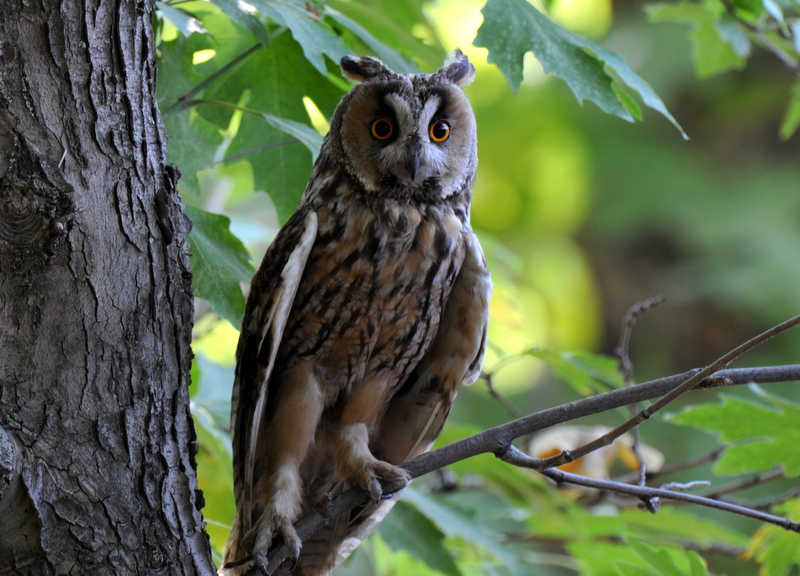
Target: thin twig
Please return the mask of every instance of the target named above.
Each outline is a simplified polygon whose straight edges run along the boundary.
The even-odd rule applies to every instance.
[[[491,374],[483,372],[480,377],[485,380],[489,394],[493,398],[499,403],[512,418],[516,419],[525,415],[516,408],[510,400],[506,396],[495,389],[493,382],[493,375],[495,372],[494,370]]]
[[[620,340],[615,352],[619,359],[619,370],[624,381],[625,387],[633,385],[633,364],[630,359],[629,350],[633,329],[639,316],[666,300],[664,293],[640,302],[629,308],[622,321],[622,326],[620,334]],[[639,428],[637,427],[632,430],[632,450],[638,464],[639,484],[645,486],[647,469],[641,454],[641,440]],[[629,405],[630,417],[633,418],[639,410],[639,403]]]
[[[785,477],[785,470],[781,465],[769,471],[744,478],[720,487],[701,495],[707,498],[718,498],[722,496],[750,488],[775,480],[780,479]]]
[[[542,469],[559,466],[577,459],[604,446],[608,446],[616,439],[648,419],[682,394],[696,387],[704,380],[716,372],[726,367],[736,359],[779,334],[795,326],[800,324],[800,314],[775,326],[731,350],[706,367],[698,371],[679,386],[670,391],[647,408],[601,437],[574,450],[566,451],[550,458],[542,459]]]
[[[633,380],[633,366],[629,356],[629,347],[633,329],[637,321],[639,316],[666,300],[666,296],[661,294],[637,303],[629,308],[622,321],[622,328],[620,334],[620,340],[615,352],[620,362],[620,371],[626,386],[631,385]]]
[[[708,463],[717,461],[721,455],[731,444],[726,444],[716,447],[707,453],[696,458],[665,466],[657,471],[648,471],[646,475],[646,479],[651,481],[657,478],[680,472]],[[631,472],[612,479],[615,481],[629,483],[637,481],[639,477],[638,472]]]
[[[776,525],[787,530],[800,533],[800,524],[792,520],[723,501],[666,489],[640,486],[593,478],[565,472],[557,469],[538,470],[538,459],[532,458],[511,445],[508,450],[499,458],[516,466],[534,469],[558,483],[567,483],[605,491],[625,494],[638,497],[650,511],[657,512],[659,505],[658,499],[665,499],[688,502],[706,507],[717,509]]]

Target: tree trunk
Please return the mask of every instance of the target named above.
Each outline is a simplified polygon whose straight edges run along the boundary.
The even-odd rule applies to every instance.
[[[212,574],[214,570],[200,507],[193,454],[195,436],[189,409],[188,385],[191,356],[192,299],[186,237],[190,226],[175,190],[176,172],[165,164],[166,140],[156,102],[156,76],[151,3],[120,0],[0,0],[0,574]]]

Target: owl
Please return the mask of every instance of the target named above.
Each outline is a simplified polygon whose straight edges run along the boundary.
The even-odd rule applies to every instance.
[[[273,539],[282,538],[293,557],[293,575],[304,576],[326,574],[377,524],[394,501],[381,493],[380,479],[394,481],[408,476],[398,465],[428,450],[439,434],[460,386],[477,380],[485,349],[491,282],[481,248],[469,222],[470,200],[477,162],[475,118],[461,87],[472,81],[475,70],[467,58],[457,49],[435,74],[396,74],[377,59],[345,57],[340,62],[344,76],[357,83],[338,105],[296,212],[277,234],[252,282],[238,346],[232,405],[233,466],[236,513],[220,573],[239,574],[264,564]],[[370,491],[371,503],[339,517],[302,544],[292,525],[299,517],[325,499],[355,485]]]

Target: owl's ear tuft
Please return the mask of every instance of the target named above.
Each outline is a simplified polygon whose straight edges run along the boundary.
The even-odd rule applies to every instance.
[[[449,55],[440,71],[449,81],[457,85],[462,86],[468,85],[474,80],[475,74],[475,68],[470,62],[467,56],[457,48]]]
[[[342,73],[347,79],[357,82],[361,82],[380,74],[391,73],[391,71],[378,59],[368,56],[358,58],[350,56],[344,56],[340,62]]]

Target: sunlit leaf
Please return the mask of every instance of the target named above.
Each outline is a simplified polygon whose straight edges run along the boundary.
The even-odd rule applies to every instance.
[[[473,44],[489,48],[489,61],[497,64],[513,90],[518,90],[522,80],[523,59],[526,52],[532,51],[546,73],[552,73],[566,81],[580,103],[587,98],[605,112],[632,122],[638,113],[637,107],[632,107],[630,98],[621,99],[617,93],[625,90],[617,79],[639,94],[645,105],[661,113],[686,137],[683,131],[653,89],[629,67],[622,56],[555,24],[525,0],[489,0],[483,10],[484,21]]]
[[[207,32],[203,26],[202,22],[186,11],[169,5],[163,2],[157,1],[156,6],[163,16],[169,20],[183,35],[188,37],[193,33],[197,33],[206,34]]]
[[[245,8],[248,5],[237,0],[211,0],[211,2],[222,10],[230,19],[246,29],[264,46],[269,46],[270,42],[265,26],[253,13]]]
[[[312,161],[316,161],[322,143],[323,137],[315,130],[306,124],[283,118],[269,114],[264,114],[264,118],[274,127],[289,135],[293,136],[299,140],[312,153]]]
[[[230,220],[225,216],[212,214],[191,206],[184,207],[193,224],[192,230],[189,236],[190,258],[193,274],[193,286],[195,296],[205,299],[219,315],[235,326],[239,325],[246,303],[239,283],[251,280],[254,269],[250,263],[249,254],[239,239],[232,234],[229,229]]]

